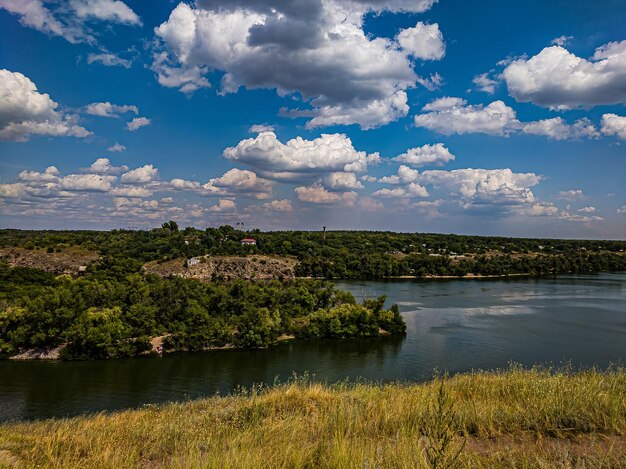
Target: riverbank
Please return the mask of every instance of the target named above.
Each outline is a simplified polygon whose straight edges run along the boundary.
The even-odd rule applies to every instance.
[[[384,276],[383,280],[404,279],[436,280],[441,279],[502,279],[512,277],[527,277],[534,276],[538,278],[548,276],[533,275],[529,273],[512,273],[497,275],[486,275],[469,273],[465,275],[434,275],[416,276],[412,275],[396,276]]]
[[[623,467],[626,463],[626,370],[549,373],[545,371],[512,369],[502,373],[479,373],[458,375],[443,382],[439,380],[417,385],[395,384],[382,386],[369,384],[325,386],[302,379],[270,389],[259,389],[229,397],[217,397],[184,403],[145,407],[137,410],[67,419],[0,425],[0,467],[284,467],[427,467],[434,462],[450,461],[458,453],[458,463],[463,467],[509,467],[513,466],[570,467]]]

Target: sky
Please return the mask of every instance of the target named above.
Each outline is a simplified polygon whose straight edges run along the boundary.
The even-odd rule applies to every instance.
[[[356,229],[538,237],[626,239],[626,9],[622,0],[530,0],[521,2],[442,0],[199,0],[192,2],[157,0],[0,0],[0,227],[66,229],[153,228],[168,220],[199,228],[242,223],[248,229]]]

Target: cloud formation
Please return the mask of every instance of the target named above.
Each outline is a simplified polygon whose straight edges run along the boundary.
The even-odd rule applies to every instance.
[[[212,212],[227,213],[236,211],[237,207],[235,201],[228,199],[219,199],[218,203],[208,208],[208,211]]]
[[[117,166],[113,166],[108,158],[99,158],[87,168],[83,168],[82,172],[86,173],[101,174],[118,174],[125,171],[128,171],[128,166],[124,165],[116,167]]]
[[[0,0],[0,8],[18,16],[20,22],[23,26],[32,28],[46,34],[62,37],[69,42],[74,44],[82,42],[95,43],[94,32],[86,23],[92,21],[104,21],[129,25],[142,25],[139,17],[130,7],[120,0],[70,0],[66,2],[46,2],[42,0]],[[55,7],[53,11],[49,6]]]
[[[358,181],[354,172],[333,172],[324,178],[324,183],[326,187],[335,190],[354,190],[361,189],[365,186],[359,181]]]
[[[308,128],[341,124],[358,124],[365,129],[376,127],[405,116],[408,110],[405,90],[419,83],[433,84],[415,74],[410,58],[433,60],[443,57],[445,48],[439,26],[420,23],[399,33],[397,40],[370,36],[363,31],[363,17],[367,12],[398,11],[423,11],[432,5],[432,1],[404,2],[382,1],[317,0],[290,2],[248,1],[219,1],[205,0],[198,2],[196,8],[181,2],[172,12],[168,20],[155,29],[158,44],[153,67],[160,84],[189,92],[210,85],[204,76],[214,69],[223,73],[220,86],[222,95],[235,92],[241,87],[276,89],[279,95],[296,95],[311,105],[311,109],[297,110],[289,115],[310,117]]]
[[[598,138],[600,133],[594,124],[587,118],[581,118],[570,124],[560,117],[527,122],[522,122],[518,120],[515,110],[500,100],[494,101],[487,105],[480,104],[470,105],[463,98],[445,97],[434,100],[423,107],[426,113],[415,115],[414,122],[416,127],[423,127],[443,135],[478,133],[505,137],[515,133],[521,133],[544,136],[556,140],[575,140],[585,138]]]
[[[101,53],[89,53],[87,57],[87,63],[90,64],[95,63],[99,63],[105,66],[110,67],[120,66],[127,69],[131,67],[133,61],[126,59],[122,58],[115,54],[105,52]]]
[[[556,140],[574,140],[582,138],[596,138],[600,135],[595,126],[588,118],[582,118],[576,121],[571,125],[567,124],[565,120],[559,117],[536,121],[524,124],[521,130],[527,134],[541,135]]]
[[[402,49],[409,53],[413,57],[425,60],[439,60],[443,58],[445,54],[445,45],[442,34],[437,23],[433,24],[425,24],[422,22],[418,22],[415,27],[404,29],[397,35],[397,41]]]
[[[299,200],[306,203],[315,204],[331,204],[341,202],[349,206],[352,206],[358,197],[356,192],[352,191],[341,193],[331,192],[320,185],[314,185],[312,186],[300,186],[295,188],[295,192]]]
[[[133,184],[143,184],[151,182],[157,180],[159,176],[158,173],[158,169],[151,164],[149,164],[129,171],[123,174],[120,179],[122,183]]]
[[[501,100],[495,101],[487,105],[468,105],[464,99],[447,97],[436,100],[424,106],[423,111],[430,111],[424,114],[419,114],[414,117],[414,124],[418,127],[424,127],[444,135],[472,133],[482,133],[493,135],[505,136],[516,130],[519,126],[515,111]]]
[[[455,156],[445,147],[443,143],[439,143],[432,145],[426,144],[420,147],[410,148],[404,153],[393,158],[393,161],[404,163],[417,167],[428,165],[438,165],[440,166],[454,160]]]
[[[573,189],[569,190],[561,191],[557,194],[559,198],[568,199],[573,199],[580,198],[584,197],[584,192],[580,189]]]
[[[612,136],[610,135],[615,135],[622,140],[626,140],[626,117],[620,116],[611,113],[602,115],[601,126],[601,132],[605,135]]]
[[[126,146],[125,146],[117,142],[107,148],[107,151],[112,152],[121,152],[126,150]]]
[[[120,114],[131,112],[135,114],[139,113],[137,106],[133,105],[116,105],[109,102],[99,102],[90,104],[85,107],[85,112],[91,115],[110,118],[116,118],[120,117]]]
[[[278,180],[298,180],[309,179],[328,172],[365,172],[369,164],[376,164],[380,159],[378,153],[370,154],[355,150],[350,139],[345,134],[324,134],[313,140],[308,140],[298,137],[283,143],[279,140],[274,132],[264,131],[254,138],[244,139],[235,146],[226,148],[223,154],[229,160],[244,163],[257,169],[263,177]]]
[[[70,7],[78,18],[85,18],[102,20],[133,25],[141,25],[141,21],[138,15],[129,7],[123,2],[119,0],[69,0]]]
[[[287,199],[283,199],[279,200],[272,200],[261,205],[267,210],[279,212],[293,212],[293,207],[291,201]]]
[[[495,94],[496,88],[500,82],[498,79],[491,78],[488,73],[483,73],[474,77],[472,81],[475,86],[481,91],[485,92],[489,94]]]
[[[544,48],[540,53],[528,59],[518,59],[509,64],[504,70],[502,74],[511,96],[520,102],[531,102],[536,105],[560,110],[589,107],[605,104],[626,104],[626,89],[623,85],[626,81],[626,40],[619,42],[610,42],[598,48],[589,60],[578,57],[559,45]]]
[[[440,195],[450,202],[455,202],[464,210],[486,210],[514,213],[527,216],[540,216],[556,213],[556,208],[552,209],[550,205],[536,200],[531,188],[541,182],[541,177],[534,173],[517,173],[508,168],[491,170],[470,168],[450,170],[429,170],[420,172],[403,165],[398,168],[397,174],[381,178],[379,182],[396,185],[393,189],[384,188],[374,192],[373,196],[386,198],[405,199],[412,197],[428,197],[432,194]]]
[[[101,192],[106,192],[110,191],[112,187],[111,183],[117,179],[116,176],[95,174],[71,174],[64,177],[59,180],[59,187],[64,190],[69,191]]]
[[[239,194],[260,199],[267,199],[272,197],[272,181],[259,177],[252,171],[233,168],[220,177],[211,179],[207,183],[202,186],[206,195],[234,195]]]
[[[21,142],[27,141],[31,135],[59,136],[70,136],[82,138],[91,134],[89,131],[77,124],[75,116],[68,115],[58,110],[59,105],[46,94],[39,93],[35,84],[26,76],[18,72],[13,72],[3,69],[0,73],[0,140],[9,140]]]
[[[143,127],[147,126],[151,124],[151,120],[145,117],[135,117],[137,118],[133,118],[130,122],[128,122],[126,126],[127,130],[131,131],[135,131],[142,127]]]

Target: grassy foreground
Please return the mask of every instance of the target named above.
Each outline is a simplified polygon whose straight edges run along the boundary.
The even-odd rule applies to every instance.
[[[0,467],[87,467],[91,468],[158,467],[258,468],[269,467],[440,467],[626,467],[626,370],[573,372],[512,369],[504,372],[466,374],[415,385],[378,385],[366,384],[325,386],[302,378],[273,388],[256,389],[237,395],[76,418],[0,425]]]

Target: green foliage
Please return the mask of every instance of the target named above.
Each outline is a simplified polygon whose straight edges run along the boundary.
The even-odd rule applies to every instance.
[[[462,432],[455,410],[455,404],[446,387],[446,377],[439,382],[435,399],[429,403],[428,412],[423,418],[422,427],[424,429],[425,443],[424,453],[429,467],[433,469],[441,469],[458,467],[460,455],[465,445],[465,439],[460,443],[456,441],[458,434]]]
[[[203,283],[196,280],[177,277],[166,279],[117,269],[118,263],[112,263],[113,270],[96,270],[91,274],[75,279],[68,276],[50,277],[29,269],[0,268],[0,291],[19,293],[3,299],[0,305],[0,355],[6,357],[32,347],[52,347],[67,343],[62,357],[68,359],[133,357],[150,349],[150,337],[165,336],[164,347],[169,350],[201,350],[229,345],[239,347],[266,347],[276,342],[281,334],[292,333],[302,338],[377,336],[381,329],[394,334],[404,334],[404,323],[395,306],[389,311],[383,310],[384,298],[369,301],[366,305],[357,305],[351,294],[335,289],[331,283],[309,280],[300,280],[289,283],[236,281],[220,283]],[[46,286],[33,287],[36,279],[41,279]]]
[[[565,240],[467,236],[421,233],[365,232],[361,231],[330,231],[325,242],[320,232],[285,231],[265,232],[244,232],[227,225],[201,230],[190,227],[180,230],[175,222],[169,220],[159,228],[144,231],[114,230],[109,232],[85,231],[36,231],[0,230],[0,247],[20,246],[30,249],[62,248],[76,246],[99,252],[105,258],[94,268],[119,273],[138,272],[143,263],[154,260],[161,261],[182,257],[187,258],[204,255],[241,255],[258,254],[292,256],[299,260],[296,274],[301,277],[375,279],[392,276],[465,275],[469,274],[498,275],[517,273],[536,275],[626,270],[626,241]],[[252,235],[257,241],[257,246],[242,246],[239,240]]]
[[[108,358],[116,358],[136,355],[139,352],[147,350],[149,346],[145,338],[133,340],[131,336],[132,329],[123,321],[121,308],[117,307],[111,308],[100,308],[91,307],[77,317],[66,333],[66,339],[70,344],[63,351],[66,358],[95,358],[99,359]]]
[[[162,228],[165,230],[169,230],[172,232],[177,232],[179,229],[178,224],[174,221],[170,221],[162,224]]]

